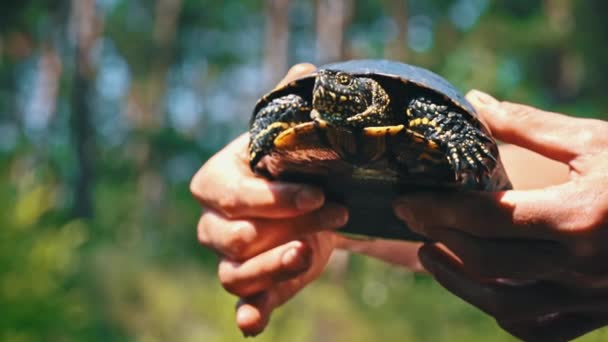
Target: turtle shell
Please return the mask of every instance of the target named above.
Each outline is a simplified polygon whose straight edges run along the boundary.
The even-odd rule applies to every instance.
[[[255,114],[265,105],[274,99],[289,94],[299,94],[309,101],[312,95],[311,92],[316,76],[320,70],[326,70],[343,71],[358,76],[363,76],[382,79],[385,78],[397,80],[405,84],[410,84],[421,89],[425,89],[442,97],[456,106],[462,109],[467,114],[477,118],[477,113],[473,107],[455,87],[444,78],[429,70],[416,66],[390,60],[374,59],[365,59],[363,60],[353,60],[328,64],[321,66],[315,71],[307,75],[301,77],[281,87],[274,90],[260,98],[255,105],[250,124],[255,118]]]
[[[393,134],[389,124],[384,134],[370,134],[366,131],[355,131],[339,127],[303,124],[290,129],[288,134],[281,134],[274,141],[274,147],[258,164],[253,166],[255,172],[268,178],[315,184],[324,188],[328,199],[344,204],[349,208],[350,217],[349,222],[340,232],[373,237],[419,241],[424,239],[411,231],[393,214],[392,203],[400,194],[421,191],[453,191],[472,190],[493,191],[510,189],[511,185],[498,156],[498,150],[493,139],[489,147],[496,159],[496,164],[486,181],[454,182],[452,169],[440,151],[426,148],[398,132]],[[312,92],[316,77],[321,70],[344,72],[373,79],[386,89],[393,106],[405,106],[411,98],[421,96],[452,105],[463,117],[490,138],[491,132],[481,123],[475,110],[458,90],[442,77],[426,69],[398,62],[385,60],[353,60],[321,66],[315,71],[274,90],[260,98],[255,106],[251,120],[252,127],[259,111],[273,100],[292,94],[300,96],[308,103],[312,103]],[[439,163],[427,163],[423,160],[417,159],[410,161],[405,172],[403,167],[396,167],[393,160],[396,154],[419,155],[429,155],[429,159],[444,160]],[[343,146],[353,146],[352,149],[335,150],[336,140]]]

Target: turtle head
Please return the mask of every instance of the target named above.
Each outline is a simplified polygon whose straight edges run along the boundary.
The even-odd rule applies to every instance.
[[[347,119],[361,113],[365,112],[368,108],[374,104],[374,91],[376,81],[369,78],[359,77],[353,75],[345,72],[328,70],[320,70],[316,78],[313,90],[313,108],[319,118],[333,124],[339,125],[343,125],[347,124]]]

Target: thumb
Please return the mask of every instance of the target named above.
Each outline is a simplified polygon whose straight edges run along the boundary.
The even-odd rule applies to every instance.
[[[300,63],[292,66],[284,77],[277,85],[275,88],[276,89],[286,86],[289,83],[299,78],[312,72],[317,69],[313,64],[307,63]]]
[[[473,89],[465,96],[478,112],[482,121],[486,123],[497,139],[523,147],[541,154],[555,160],[568,163],[588,150],[591,137],[588,120],[575,118],[560,114],[545,111],[525,105],[499,101],[487,94]]]

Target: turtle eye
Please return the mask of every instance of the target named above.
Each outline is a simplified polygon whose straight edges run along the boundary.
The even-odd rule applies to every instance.
[[[351,83],[351,79],[350,75],[343,73],[339,73],[336,75],[337,79],[338,83],[339,83],[342,85],[347,85]]]

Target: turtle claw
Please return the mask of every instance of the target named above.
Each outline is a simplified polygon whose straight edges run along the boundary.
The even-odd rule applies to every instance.
[[[481,142],[468,139],[457,144],[451,143],[447,155],[447,159],[451,166],[454,172],[456,181],[462,183],[469,179],[468,175],[475,177],[476,183],[482,183],[482,180],[487,179],[496,164],[496,159]]]

